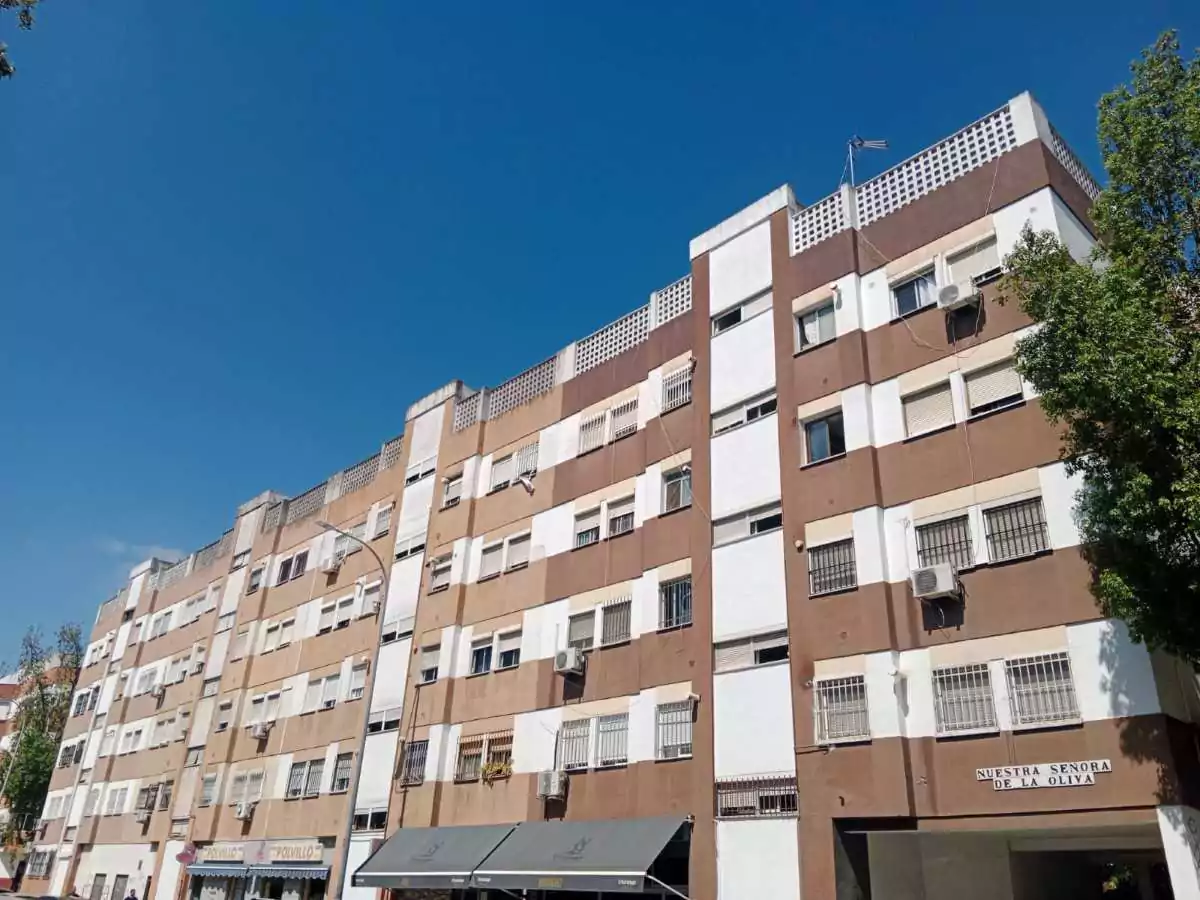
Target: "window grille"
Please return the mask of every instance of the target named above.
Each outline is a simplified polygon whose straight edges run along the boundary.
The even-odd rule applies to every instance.
[[[984,513],[989,560],[997,562],[1036,554],[1050,549],[1043,503],[1040,497],[988,509]]]
[[[309,762],[304,794],[307,797],[314,797],[319,795],[324,766],[324,759],[317,759]]]
[[[855,550],[853,538],[849,538],[828,544],[809,548],[808,553],[810,596],[816,596],[857,587]]]
[[[627,596],[610,600],[602,606],[602,632],[601,641],[602,645],[609,645],[623,642],[629,640],[631,636],[631,597]]]
[[[617,440],[636,433],[637,424],[638,399],[636,396],[614,407],[611,411],[611,422],[612,440]]]
[[[687,625],[692,622],[692,590],[691,575],[662,583],[659,589],[659,628],[666,629]]]
[[[691,700],[659,704],[656,709],[656,758],[661,760],[692,756],[693,704]]]
[[[930,523],[916,526],[916,533],[918,560],[921,567],[931,566],[940,563],[950,563],[958,572],[971,567],[974,561],[968,516],[963,515]]]
[[[938,734],[956,734],[994,731],[997,727],[989,668],[986,663],[981,663],[935,669],[932,674],[934,691],[936,725]]]
[[[425,777],[426,760],[428,748],[428,740],[421,740],[408,743],[404,749],[400,780],[402,785],[410,786],[422,784]]]
[[[531,476],[537,473],[538,467],[539,443],[535,441],[519,449],[515,455],[515,472],[517,476]]]
[[[597,716],[597,766],[601,767],[623,765],[627,763],[628,723],[628,713]]]
[[[814,686],[817,742],[821,744],[870,739],[870,731],[864,675],[818,680]]]
[[[486,736],[486,761],[488,766],[495,767],[508,767],[511,772],[513,748],[513,731],[504,731],[490,734]]]
[[[594,415],[582,421],[580,427],[580,433],[579,454],[581,455],[601,447],[604,443],[605,431],[605,425],[607,418],[607,410]]]
[[[1005,660],[1013,727],[1033,727],[1077,722],[1080,718],[1069,658],[1067,652],[1058,652]]]
[[[591,719],[579,719],[562,723],[558,738],[558,767],[568,771],[587,769],[591,729]]]
[[[473,782],[479,779],[483,762],[484,745],[485,740],[483,735],[469,737],[464,737],[460,739],[454,779],[457,782]]]
[[[792,775],[753,775],[718,780],[716,784],[716,814],[718,818],[785,818],[798,816],[798,794],[796,777]]]
[[[692,398],[692,368],[690,363],[683,367],[663,376],[662,414],[691,403]]]

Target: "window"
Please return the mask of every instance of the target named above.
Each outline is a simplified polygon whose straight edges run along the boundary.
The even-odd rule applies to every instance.
[[[670,512],[690,506],[692,502],[691,475],[690,465],[685,467],[663,474],[663,504],[664,512]]]
[[[372,734],[398,730],[400,726],[401,707],[395,707],[370,713],[368,720],[367,733]]]
[[[387,504],[377,510],[374,533],[371,539],[377,539],[387,534],[390,529],[390,525],[393,508],[393,504]]]
[[[857,585],[854,543],[852,537],[842,540],[808,549],[808,560],[810,596],[817,596],[838,591],[854,589]]]
[[[285,797],[288,799],[295,799],[302,796],[308,764],[305,762],[292,763],[289,774]]]
[[[788,636],[786,631],[778,631],[752,637],[718,643],[714,647],[714,672],[724,672],[764,665],[788,659]]]
[[[515,455],[515,467],[516,475],[529,477],[535,475],[538,470],[539,443],[536,441],[520,448]]]
[[[251,699],[247,722],[251,724],[260,723],[264,721],[264,714],[266,702],[266,695],[260,695]]]
[[[409,465],[406,470],[405,486],[410,485],[421,480],[435,471],[436,465],[436,456],[431,456]]]
[[[692,364],[690,361],[686,366],[664,374],[663,379],[661,410],[663,414],[690,403],[692,399]]]
[[[185,767],[197,766],[201,763],[203,749],[202,747],[198,747],[189,749],[185,758]]]
[[[271,722],[275,722],[278,718],[281,700],[281,691],[273,691],[266,695],[262,721]]]
[[[1069,658],[1067,652],[1057,652],[1006,660],[1006,675],[1008,683],[1013,728],[1024,728],[1055,725],[1076,722],[1080,718]]]
[[[892,286],[892,292],[897,316],[904,316],[935,303],[936,299],[936,285],[934,272],[931,270]]]
[[[421,647],[420,664],[420,682],[425,685],[437,681],[440,652],[440,644]]]
[[[605,647],[630,640],[631,634],[631,597],[626,596],[612,599],[604,603],[601,612],[601,644]]]
[[[280,628],[279,624],[273,624],[266,628],[264,637],[263,652],[268,653],[273,651],[278,648],[280,636]]]
[[[498,657],[497,670],[508,669],[518,666],[520,662],[520,650],[522,631],[516,630],[499,636],[497,649]]]
[[[509,486],[513,478],[514,468],[514,456],[510,454],[499,459],[494,460],[492,465],[490,491],[498,491]]]
[[[222,702],[218,706],[215,730],[221,732],[227,730],[232,719],[233,711],[233,700],[227,700]]]
[[[663,760],[692,756],[693,704],[691,700],[661,704],[656,707],[656,759]]]
[[[88,707],[89,692],[84,692],[77,695],[74,699],[72,710],[72,717],[82,715],[87,711]]]
[[[365,691],[365,682],[367,671],[367,664],[363,664],[352,667],[351,673],[348,697],[350,701],[361,699],[364,695]]]
[[[864,675],[822,679],[815,681],[814,692],[817,744],[869,740],[870,730]]]
[[[248,627],[237,633],[231,647],[229,659],[233,661],[241,659],[245,656],[249,641],[249,625]]]
[[[306,570],[308,555],[308,551],[301,551],[294,556],[292,564],[291,579],[296,579],[302,576]]]
[[[713,546],[715,547],[748,537],[773,531],[782,528],[782,510],[779,502],[767,506],[733,515],[716,521],[713,525]]]
[[[431,565],[428,593],[433,593],[447,589],[450,585],[451,569],[451,557],[449,555],[433,559]]]
[[[351,596],[339,600],[336,607],[335,622],[335,628],[340,629],[348,627],[353,617],[353,612],[354,598]]]
[[[802,313],[796,317],[797,329],[797,344],[798,350],[805,350],[833,340],[836,336],[834,304],[832,300],[812,309]]]
[[[309,760],[305,782],[304,793],[304,797],[314,797],[319,795],[320,791],[324,766],[324,759],[320,759]]]
[[[483,756],[485,739],[482,735],[473,737],[464,737],[460,738],[454,778],[455,782],[471,782],[479,779],[483,763]]]
[[[659,585],[659,629],[666,629],[692,624],[692,590],[691,575],[671,580]]]
[[[482,551],[479,576],[478,580],[482,581],[499,575],[501,570],[504,547],[503,543],[497,543],[489,547],[484,547]]]
[[[508,539],[506,565],[508,571],[518,570],[528,565],[530,556],[531,538],[529,533]]]
[[[968,283],[977,284],[993,279],[1001,273],[1001,265],[995,238],[990,238],[972,247],[948,257],[947,262],[949,277],[952,284]]]
[[[199,800],[200,807],[206,807],[211,805],[215,798],[217,782],[217,773],[203,775]]]
[[[352,830],[356,832],[369,831],[381,831],[386,829],[387,811],[386,807],[367,810],[355,810],[352,819]]]
[[[970,415],[975,416],[1020,403],[1023,399],[1023,390],[1021,380],[1014,367],[1013,361],[1009,360],[1001,364],[968,374],[964,378],[966,391],[967,403]]]
[[[597,508],[576,516],[575,521],[575,541],[574,546],[577,548],[587,546],[598,542],[600,538],[600,510]]]
[[[280,624],[279,641],[278,647],[282,648],[288,646],[294,638],[295,624],[295,619],[289,619],[284,621]]]
[[[40,878],[48,877],[55,854],[53,850],[36,850],[29,856],[28,873],[31,877]],[[98,879],[103,876],[97,876]]]
[[[350,784],[353,753],[348,752],[339,754],[336,758],[333,779],[330,789],[331,793],[342,793],[348,791]]]
[[[588,768],[591,727],[591,718],[565,721],[560,728],[557,752],[558,756],[558,767],[567,771],[584,769]]]
[[[795,776],[749,776],[720,780],[716,782],[717,818],[785,818],[798,816],[798,794]]]
[[[772,294],[769,290],[740,304],[736,307],[713,317],[712,322],[712,334],[716,335],[745,321],[771,308],[772,304]]]
[[[169,627],[170,623],[170,614],[167,613],[154,619],[151,625],[150,639],[154,639],[165,634]]]
[[[176,838],[182,838],[186,836],[190,822],[190,818],[183,818],[181,819],[172,819],[170,824],[169,837]]]
[[[321,690],[321,679],[314,678],[309,680],[307,685],[302,709],[302,713],[307,713],[314,712],[320,704]]]
[[[607,411],[603,411],[581,420],[579,438],[579,449],[578,454],[582,455],[603,446],[605,435],[605,427],[607,419]]]
[[[846,450],[843,416],[840,411],[804,423],[805,462],[810,464],[845,454]]]
[[[634,528],[634,497],[630,496],[622,499],[609,502],[607,510],[608,514],[608,530],[607,534],[609,538],[632,532]]]
[[[427,740],[409,742],[404,748],[400,778],[401,784],[409,786],[423,784],[425,773],[425,767],[428,745]]]
[[[627,764],[628,724],[628,713],[597,716],[597,756],[596,763],[597,767],[618,766]]]
[[[988,663],[981,663],[935,669],[932,674],[934,693],[936,727],[938,735],[990,732],[997,730],[997,725]]]
[[[592,611],[582,613],[570,616],[568,620],[568,630],[567,641],[569,646],[576,647],[582,650],[588,650],[592,648],[594,639],[595,615]]]
[[[917,543],[918,563],[922,568],[940,563],[951,563],[957,572],[971,567],[974,563],[968,515],[958,516],[916,526],[915,530]]]
[[[339,675],[335,673],[324,678],[322,682],[321,703],[321,709],[327,709],[332,708],[337,702],[340,679]]]
[[[777,409],[777,398],[774,389],[766,393],[749,399],[737,405],[714,414],[712,418],[712,434],[715,436],[776,413]]]
[[[983,510],[989,558],[993,563],[1037,554],[1049,549],[1047,526],[1041,498],[1034,498]]]
[[[394,554],[395,559],[401,559],[421,553],[425,549],[426,543],[426,533],[422,532],[405,538],[398,538],[396,544]]]
[[[135,809],[140,811],[145,810],[153,810],[157,799],[157,794],[158,786],[155,784],[139,790],[135,803]]]
[[[219,616],[217,623],[215,633],[220,633],[231,630],[234,627],[236,619],[236,611]]]
[[[248,564],[251,552],[250,550],[246,550],[234,554],[231,561],[230,573],[244,567]]]
[[[470,674],[475,675],[491,671],[492,655],[492,639],[490,637],[473,641],[470,665]]]
[[[454,475],[445,477],[443,488],[442,505],[441,509],[447,509],[458,505],[461,499],[463,484],[463,476],[461,472]]]
[[[486,736],[486,748],[485,752],[487,771],[483,772],[489,780],[509,776],[512,769],[513,731],[504,731],[490,734]]]
[[[289,558],[281,561],[276,582],[277,585],[285,583],[290,579],[292,570],[293,560]]]
[[[168,780],[162,783],[159,793],[158,800],[158,807],[159,811],[168,809],[170,805],[173,793],[173,781]]]
[[[94,815],[96,809],[99,804],[102,791],[98,786],[90,791],[86,799],[83,812],[83,816],[88,817]]]
[[[618,440],[636,433],[637,429],[638,398],[636,396],[613,407],[611,411],[611,424],[612,440]]]
[[[65,745],[60,748],[57,764],[57,768],[64,768],[72,764],[73,758],[73,748],[69,745]]]
[[[948,382],[902,399],[906,436],[913,437],[953,425],[955,421],[951,389]]]
[[[385,645],[394,642],[400,638],[401,634],[399,620],[395,619],[390,619],[382,625],[380,640],[381,645]],[[411,627],[405,634],[411,634]]]
[[[260,588],[264,572],[264,567],[259,566],[251,570],[249,577],[246,593],[249,594],[255,593]]]
[[[333,630],[335,616],[336,604],[332,602],[321,606],[318,622],[318,634],[324,634]]]

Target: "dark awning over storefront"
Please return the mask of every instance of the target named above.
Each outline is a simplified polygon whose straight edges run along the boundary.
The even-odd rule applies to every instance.
[[[195,863],[187,866],[188,875],[197,876],[223,877],[230,878],[246,878],[250,875],[248,867],[240,865],[209,864],[204,863]]]
[[[353,875],[352,884],[357,887],[400,888],[447,888],[468,886],[472,872],[516,827],[509,824],[494,826],[472,826],[421,828],[402,828],[384,843]]]
[[[643,819],[524,822],[475,870],[473,883],[480,888],[569,890],[574,891],[640,892],[647,888],[647,876],[659,857],[677,835],[690,834],[685,818],[675,816]]]

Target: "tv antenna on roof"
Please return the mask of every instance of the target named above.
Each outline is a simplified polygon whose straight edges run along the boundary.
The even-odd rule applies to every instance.
[[[855,175],[854,166],[856,155],[863,150],[884,150],[889,148],[888,142],[884,140],[868,140],[854,134],[847,142],[847,159],[844,167],[842,183],[845,183],[845,177],[848,170],[849,176],[849,184],[852,188],[855,184]]]

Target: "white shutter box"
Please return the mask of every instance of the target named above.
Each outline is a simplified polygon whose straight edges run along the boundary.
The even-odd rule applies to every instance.
[[[744,514],[714,523],[713,528],[713,543],[715,547],[748,535],[749,533],[748,520]]]
[[[514,462],[511,455],[499,460],[494,461],[491,473],[491,487],[494,489],[512,482]]]
[[[1023,392],[1020,379],[1011,360],[969,375],[965,379],[968,404],[972,411],[985,405],[1009,398],[1019,398]]]
[[[937,387],[903,399],[903,405],[906,433],[909,437],[953,424],[954,418],[952,395],[949,382]]]
[[[783,631],[759,636],[753,639],[754,650],[762,650],[788,646],[788,635],[786,631]]]
[[[520,631],[499,636],[498,645],[499,653],[519,649],[522,635]]]
[[[1000,267],[1000,261],[996,240],[993,238],[979,244],[963,252],[950,257],[948,261],[952,283],[966,282],[986,273],[994,271]]]
[[[600,510],[597,508],[581,515],[576,518],[576,533],[598,527],[600,522]]]
[[[754,646],[752,640],[746,639],[717,644],[714,649],[714,672],[721,672],[753,665],[754,659]]]

